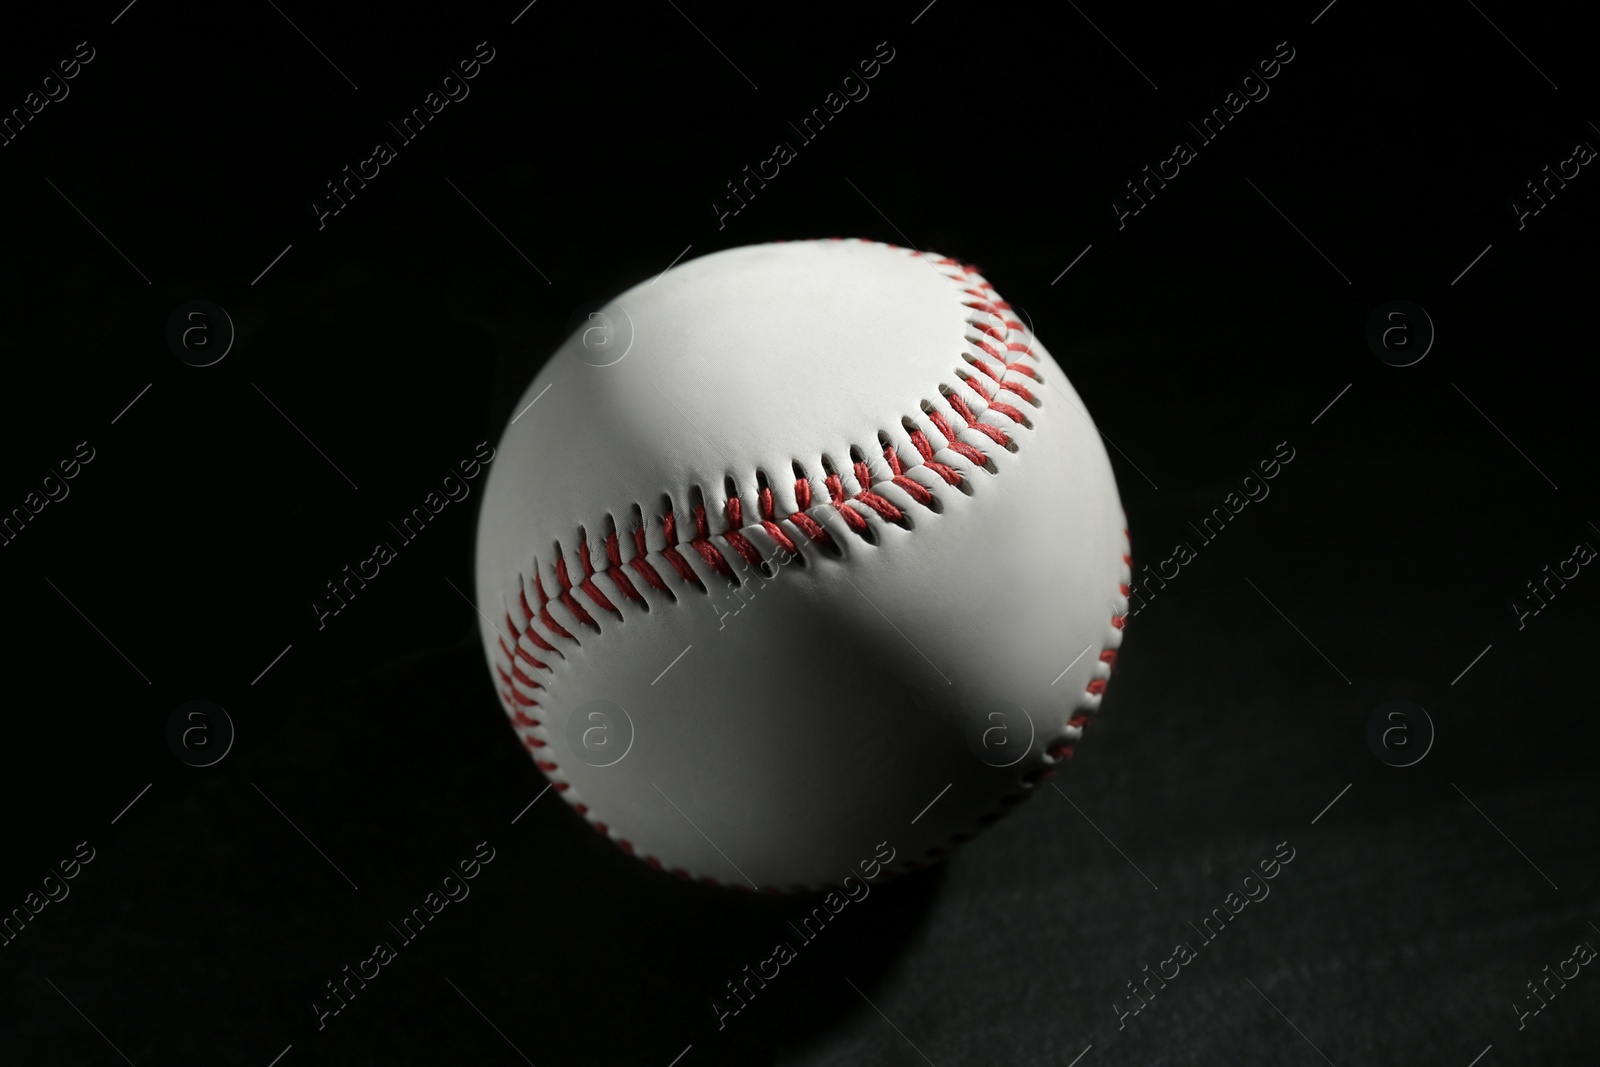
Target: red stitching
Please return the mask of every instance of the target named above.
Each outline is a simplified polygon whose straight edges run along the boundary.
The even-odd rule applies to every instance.
[[[988,409],[996,411],[1004,415],[1012,421],[1021,424],[1026,421],[1020,410],[1011,405],[994,400],[991,391],[985,387],[979,379],[957,372],[963,381],[983,398],[988,404]],[[978,364],[983,370],[989,370],[981,364]]]
[[[558,596],[559,601],[577,616],[580,623],[590,626],[598,632],[599,625],[571,594],[572,585],[568,573],[564,553],[560,552],[558,547],[556,569],[557,578],[561,586],[561,591]]]
[[[670,592],[664,581],[652,565],[648,562],[647,555],[646,531],[641,527],[635,530],[634,538],[636,550],[636,555],[629,565],[654,588],[664,592]]]
[[[889,443],[883,442],[883,455],[892,475],[896,477],[903,475],[903,465],[893,447]]]
[[[744,535],[739,532],[742,526],[742,503],[736,495],[727,500],[726,508],[729,530],[723,536],[749,565],[757,568],[761,567],[764,561],[760,554]]]
[[[704,504],[694,506],[694,517],[697,536],[689,543],[714,571],[730,581],[734,579],[734,572],[724,556],[709,541],[709,524]]]
[[[613,530],[607,537],[605,543],[609,565],[605,572],[622,593],[631,599],[642,603],[646,602],[644,597],[635,587],[623,569],[618,534]]]
[[[833,547],[831,535],[815,520],[805,513],[812,505],[812,493],[809,481],[804,478],[798,478],[794,488],[797,505],[797,511],[789,517],[812,541]]]
[[[892,483],[902,489],[917,503],[925,507],[931,506],[935,498],[931,491],[905,474],[903,466],[892,445],[885,443],[883,447],[884,456],[893,476]]]
[[[508,610],[505,617],[514,639],[498,643],[512,670],[495,663],[503,700],[517,729],[540,728],[542,723],[523,711],[539,704],[517,687],[545,688],[521,667],[551,670],[521,645],[522,636],[541,651],[560,652],[534,628],[535,620],[559,638],[578,640],[552,616],[540,572],[533,574],[538,610],[526,600],[526,578],[520,578],[517,601],[527,623],[519,628]],[[648,604],[626,572],[630,570],[653,589],[672,595],[666,581],[651,562],[646,530],[642,525],[632,531],[635,555],[624,562],[615,530],[604,538],[607,566],[596,572],[587,537],[577,547],[582,576],[576,587],[598,608],[622,616],[618,606],[593,582],[597,572],[608,576],[623,597]],[[958,378],[983,400],[986,407],[1018,424],[1029,425],[1020,409],[994,399],[1002,390],[1037,404],[1033,391],[1011,379],[1013,374],[1044,382],[1042,375],[1024,362],[1007,360],[1000,349],[983,338],[968,336],[965,341],[1004,368],[1003,374],[981,358],[967,357],[967,363],[995,385],[958,370]],[[972,276],[952,279],[970,284],[964,306],[1001,322],[1004,330],[974,317],[966,324],[1002,346],[1004,352],[1040,359],[1027,342],[1009,340],[1013,334],[1025,335],[1023,324],[1003,314],[1012,310],[972,266],[944,257],[934,262]],[[772,490],[763,483],[757,490],[758,523],[777,546],[793,554],[800,550],[780,523],[791,523],[815,543],[834,548],[832,534],[808,513],[815,503],[811,483],[796,464],[795,512],[779,517]],[[823,478],[828,503],[855,534],[871,538],[870,523],[850,502],[855,500],[887,522],[902,522],[905,512],[877,490],[866,461],[851,462],[858,490],[848,495],[839,473],[830,471]],[[727,531],[713,536],[704,504],[693,506],[694,535],[687,542],[714,572],[732,580],[733,568],[711,539],[718,535],[746,562],[758,568],[766,563],[744,532],[743,501],[735,494],[726,502]],[[669,499],[661,523],[665,545],[659,552],[682,580],[704,591],[703,584],[680,550],[677,512]],[[919,505],[935,507],[937,495],[909,475],[893,445],[880,438],[888,479]],[[935,450],[925,432],[907,419],[903,423],[924,467],[950,486],[961,487],[964,478],[957,469],[935,459]],[[965,427],[1006,448],[1012,443],[1005,432],[981,421],[962,396],[943,386],[940,394]],[[981,450],[959,440],[949,421],[930,404],[922,413],[944,439],[946,449],[989,470],[989,459]],[[575,598],[564,552],[558,544],[554,572],[560,587],[557,598],[581,624],[600,629],[591,613]],[[1050,763],[1073,756],[1075,740],[1053,743],[1045,752]],[[1025,794],[1000,797],[1001,810],[979,817],[979,823],[994,822]],[[1048,766],[1029,771],[1021,780],[1030,787],[1047,780],[1056,772]],[[1085,687],[1087,696],[1100,697],[1109,679],[1094,678]],[[1083,731],[1092,720],[1079,711],[1065,725]],[[546,749],[548,742],[525,734],[521,741],[532,751]],[[1116,649],[1103,649],[1099,658],[1109,669],[1116,663]],[[544,772],[559,770],[556,763],[539,757],[535,763]],[[618,837],[614,842],[626,853],[635,854],[633,843]],[[951,835],[953,847],[972,839],[970,832]],[[570,791],[570,782],[551,780],[558,793]],[[595,830],[609,838],[610,826],[595,821]],[[645,863],[662,870],[660,859],[644,855]],[[1110,619],[1114,629],[1124,629],[1124,615]],[[919,869],[926,864],[907,860],[905,870]],[[587,805],[574,803],[574,812],[587,816]],[[687,880],[690,872],[672,867],[672,873]],[[928,856],[945,855],[947,849],[929,849]],[[698,880],[716,886],[717,879],[705,875]],[[1131,568],[1131,558],[1124,552],[1123,563]]]
[[[507,660],[515,663],[515,660],[520,659],[539,669],[549,669],[548,665],[536,659],[518,644],[514,653],[505,643],[502,637],[499,642],[502,651],[506,656]]]
[[[798,548],[777,523],[774,518],[774,499],[770,488],[762,486],[758,494],[758,507],[762,526],[773,540],[783,549],[792,554],[798,553]]]
[[[998,350],[986,342],[976,338],[968,338],[967,340],[995,359],[1003,361],[1003,358]]]
[[[998,401],[992,401],[989,405],[990,410],[999,412],[1016,423],[1021,424],[1025,422],[1025,418],[1020,410],[1011,405],[1002,403]]]
[[[1017,383],[1009,382],[986,363],[978,360],[974,360],[970,363],[997,383],[995,388],[995,392],[1004,391],[1011,392],[1030,403],[1034,402],[1034,396],[1031,390]],[[1027,374],[1035,380],[1039,380],[1030,367],[1016,363],[1003,364],[1006,370]],[[975,381],[968,379],[969,383],[975,387],[987,401],[991,395]],[[997,360],[1002,358],[996,353]],[[1021,421],[1019,418],[1012,421]]]
[[[600,591],[593,581],[595,573],[591,560],[589,545],[586,538],[579,545],[580,562],[585,576],[578,587],[599,607],[617,614],[618,618],[622,617],[620,610]]]
[[[521,630],[512,623],[512,631],[520,636],[526,636],[538,648],[545,651],[556,651],[555,647],[549,643],[533,629],[532,624],[537,614],[527,602],[525,594],[525,581],[519,581],[519,601],[523,612],[527,619],[526,630]],[[510,624],[509,613],[507,619]]]
[[[863,488],[855,497],[875,512],[887,522],[898,523],[904,519],[903,511],[879,494]],[[859,484],[864,487],[872,484],[869,468],[865,462],[856,462],[853,467]]]
[[[547,606],[549,599],[542,586],[542,576],[535,572],[535,589],[540,605],[538,618],[541,623],[558,635],[569,640],[576,640],[572,635],[558,623],[550,613]],[[580,608],[579,614],[580,620],[586,618],[586,613],[582,613]],[[592,618],[588,620],[593,625]],[[553,646],[548,646],[553,650]]]
[[[977,431],[1003,447],[1009,445],[1009,438],[1000,429],[980,422],[960,396],[952,392],[946,398],[950,405],[966,423],[969,429]]]
[[[1002,377],[992,369],[987,363],[977,360],[970,360],[970,364],[997,383],[1002,383]],[[988,393],[984,391],[983,395],[988,399]]]
[[[922,457],[925,465],[952,486],[960,486],[962,480],[960,474],[953,468],[934,459],[934,451],[925,434],[921,430],[911,431],[910,438],[914,446]],[[983,462],[984,457],[980,456],[979,463]]]
[[[826,475],[825,485],[829,493],[832,504],[841,515],[848,526],[857,533],[865,533],[868,528],[867,520],[857,510],[845,506],[845,497],[841,477],[837,473]]]
[[[930,420],[944,437],[948,448],[979,466],[987,466],[989,461],[987,456],[976,448],[958,440],[948,421],[938,411],[931,411],[927,413]]]
[[[667,559],[683,580],[698,587],[703,588],[698,578],[676,548],[677,543],[676,518],[674,511],[669,510],[663,518],[663,530],[667,545],[662,552],[663,557]]]

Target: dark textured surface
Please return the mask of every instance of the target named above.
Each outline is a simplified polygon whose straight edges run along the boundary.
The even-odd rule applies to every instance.
[[[0,954],[0,1057],[8,1064],[271,1064],[429,1064],[670,1064],[850,1064],[1457,1064],[1592,1062],[1600,994],[1587,967],[1520,1030],[1514,1003],[1581,940],[1599,945],[1593,672],[1599,581],[1587,567],[1521,628],[1509,602],[1581,540],[1600,545],[1588,372],[1595,197],[1586,168],[1519,229],[1510,199],[1595,130],[1576,108],[1593,95],[1584,39],[1555,17],[1461,5],[1405,15],[1346,0],[1327,10],[1137,12],[914,3],[904,10],[795,9],[753,18],[696,4],[488,9],[213,10],[144,0],[125,12],[63,12],[0,43],[5,108],[85,37],[98,55],[0,156],[6,196],[2,505],[13,508],[79,440],[97,450],[70,488],[0,550],[11,679],[3,770],[7,910],[86,839],[95,858]],[[679,884],[616,852],[560,803],[539,778],[495,706],[467,602],[474,496],[450,507],[323,630],[309,601],[502,422],[577,307],[657,274],[681,251],[835,233],[915,244],[973,261],[1034,323],[1107,435],[1141,568],[1188,541],[1198,552],[1132,619],[1101,718],[1062,775],[942,868],[874,887],[719,1031],[710,998],[770,952],[801,905]],[[449,66],[487,38],[498,52],[472,89],[321,232],[306,204]],[[1260,100],[1120,230],[1110,200],[1282,39],[1297,51]],[[897,50],[871,89],[721,230],[710,201],[882,39]],[[483,840],[496,851],[471,886],[321,1031],[310,1003]],[[227,306],[240,335],[226,361],[202,371],[179,364],[162,342],[171,309],[198,296]],[[226,706],[239,731],[228,758],[202,771],[177,762],[162,733],[174,706],[197,697]],[[1386,367],[1363,342],[1368,313],[1396,297],[1427,307],[1439,339],[1416,367]],[[1416,766],[1386,767],[1367,745],[1368,716],[1397,698],[1427,708],[1438,737]],[[1192,528],[1283,441],[1295,457],[1211,544]],[[1294,858],[1211,944],[1194,928],[1284,842]],[[1135,1016],[1126,989],[1184,941],[1196,956]],[[805,367],[774,384],[800,403]]]

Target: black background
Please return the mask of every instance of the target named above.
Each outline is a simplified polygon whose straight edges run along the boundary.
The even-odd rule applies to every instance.
[[[1600,531],[1590,430],[1595,190],[1588,166],[1520,230],[1509,200],[1581,140],[1600,145],[1589,42],[1561,15],[1475,4],[1078,9],[962,2],[714,8],[692,3],[315,6],[116,1],[67,9],[0,35],[0,106],[9,111],[84,39],[96,56],[0,155],[5,216],[1,508],[8,513],[82,440],[96,458],[0,552],[9,638],[0,909],[10,912],[83,840],[96,857],[0,954],[0,1036],[7,1064],[327,1063],[888,1064],[1558,1063],[1592,1058],[1598,981],[1585,971],[1520,1030],[1514,1002],[1596,928],[1595,579],[1587,568],[1520,630],[1510,600]],[[321,631],[309,601],[502,424],[575,311],[690,257],[741,244],[836,234],[912,244],[971,261],[1032,320],[1109,438],[1139,566],[1161,560],[1281,440],[1296,452],[1272,487],[1132,620],[1101,720],[1064,775],[944,867],[879,886],[719,1032],[708,999],[769,949],[802,901],[754,899],[660,877],[612,849],[551,796],[501,720],[467,603],[477,485]],[[320,1032],[310,1003],[484,839],[497,851],[472,889]],[[496,56],[427,130],[320,231],[309,202],[485,39]],[[1284,40],[1295,58],[1195,161],[1120,230],[1110,201]],[[895,51],[869,88],[723,229],[710,204],[883,40]],[[1215,943],[1121,1030],[1113,1003],[1284,840],[1296,859]],[[1425,306],[1439,336],[1418,365],[1388,367],[1365,344],[1367,315],[1396,297]],[[197,697],[223,705],[239,732],[226,759],[195,770],[167,749],[167,716]],[[225,306],[238,334],[222,363],[194,369],[167,348],[167,316],[196,297]],[[1416,766],[1386,767],[1366,744],[1367,717],[1393,698],[1426,707],[1438,737]],[[774,402],[801,402],[799,365],[774,373]]]

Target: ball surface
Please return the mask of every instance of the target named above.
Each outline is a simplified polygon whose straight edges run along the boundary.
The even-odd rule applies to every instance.
[[[976,269],[938,256],[865,241],[825,240],[738,247],[684,263],[587,315],[517,402],[488,475],[477,534],[476,589],[492,678],[515,732],[562,797],[623,850],[683,877],[762,890],[834,886],[888,846],[894,871],[935,861],[1025,799],[1070,751],[1098,706],[1119,645],[1130,570],[1124,515],[1101,438],[1064,373]]]

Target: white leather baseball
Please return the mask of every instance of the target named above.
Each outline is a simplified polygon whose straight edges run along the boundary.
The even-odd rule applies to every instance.
[[[683,877],[762,890],[835,886],[888,841],[895,872],[937,860],[1025,797],[1066,756],[1099,703],[1121,639],[1130,569],[1125,520],[1109,462],[1093,424],[1061,369],[974,268],[932,255],[854,239],[739,247],[687,262],[621,295],[567,341],[527,388],[490,468],[477,535],[476,586],[490,671],[515,731],[564,799],[622,849]]]

